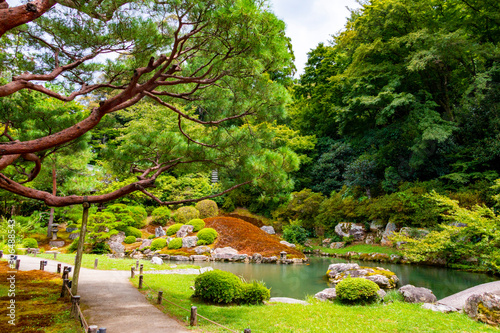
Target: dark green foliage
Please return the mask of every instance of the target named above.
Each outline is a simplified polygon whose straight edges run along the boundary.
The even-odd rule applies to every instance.
[[[184,224],[176,223],[178,224],[171,225],[171,226],[167,228],[166,233],[168,236],[172,236],[172,235],[176,234],[183,225]]]
[[[315,224],[315,219],[318,213],[320,206],[324,199],[323,195],[320,193],[315,193],[308,189],[303,189],[301,192],[292,192],[292,198],[287,205],[281,207],[273,213],[273,218],[281,221],[300,220],[303,227],[309,229],[314,228]]]
[[[204,245],[212,244],[218,236],[218,234],[216,230],[212,228],[205,228],[201,230],[200,230],[197,235],[198,239],[206,242],[208,243]]]
[[[211,217],[216,217],[218,214],[218,207],[216,202],[212,200],[203,200],[199,202],[198,202],[195,207],[199,212],[199,216],[202,220],[203,219]]]
[[[194,207],[190,206],[185,206],[176,210],[173,216],[174,220],[179,223],[184,224],[193,219],[199,218],[199,214],[198,210]]]
[[[218,270],[214,270],[203,273],[196,277],[195,282],[195,290],[194,297],[199,297],[205,301],[213,303],[219,303],[228,304],[241,298],[243,284],[239,277],[229,272]]]
[[[285,227],[284,226],[283,238],[290,243],[303,245],[307,239],[307,235],[306,230],[298,225],[290,225]]]
[[[351,304],[364,304],[371,303],[377,300],[378,296],[377,291],[380,289],[376,283],[372,281],[362,278],[345,278],[335,286],[337,297],[341,302]]]
[[[270,300],[270,290],[266,287],[264,282],[257,282],[255,281],[251,283],[243,284],[242,293],[238,303],[251,304],[255,304],[253,305],[261,304],[265,301]]]
[[[73,253],[73,252],[77,251],[78,244],[79,240],[79,236],[78,238],[74,239],[70,245],[68,246],[67,250],[69,253]]]
[[[168,244],[168,248],[171,249],[178,249],[182,248],[182,238],[173,238]]]
[[[160,250],[167,246],[167,240],[163,238],[160,238],[153,240],[150,247],[152,251]]]
[[[33,238],[24,238],[22,242],[23,246],[26,248],[38,248],[38,244],[36,240]]]
[[[143,228],[146,224],[147,213],[143,207],[137,206],[128,206],[124,204],[115,204],[106,208],[103,212],[108,212],[113,213],[117,221],[126,226],[131,226],[137,228]]]
[[[205,222],[201,219],[193,219],[186,224],[191,225],[194,227],[193,231],[195,232],[199,231],[205,227]]]
[[[93,245],[91,249],[91,253],[96,254],[103,254],[110,253],[111,250],[108,244],[104,242],[100,242],[93,244]]]
[[[133,236],[136,238],[142,238],[142,233],[139,229],[129,226],[127,226],[124,231],[126,236]]]
[[[151,214],[153,223],[159,225],[164,226],[170,221],[171,215],[171,210],[166,207],[162,206],[154,209]]]
[[[136,237],[134,236],[128,236],[124,239],[124,243],[127,244],[132,244],[132,243],[136,242]]]
[[[103,242],[113,235],[118,234],[119,230],[123,230],[126,226],[122,221],[116,219],[114,214],[108,211],[106,212],[98,212],[98,213],[89,215],[88,222],[88,239],[92,243],[96,243]]]

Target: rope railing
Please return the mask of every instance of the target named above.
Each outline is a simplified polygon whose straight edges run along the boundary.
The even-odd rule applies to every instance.
[[[183,307],[167,299],[162,298],[163,292],[159,290],[158,295],[158,304],[163,305],[162,302],[164,301],[183,310],[191,313],[190,322],[190,326],[196,326],[198,317],[203,319],[230,332],[239,333],[239,332],[225,326],[197,313],[197,307],[194,306],[189,309]],[[142,289],[143,285],[149,289],[154,290],[153,288],[144,282],[143,275],[139,275],[139,289]],[[245,329],[243,333],[251,333],[251,329]],[[133,278],[133,273],[132,276]]]

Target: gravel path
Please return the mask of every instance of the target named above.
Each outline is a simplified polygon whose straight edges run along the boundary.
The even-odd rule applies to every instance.
[[[187,329],[175,319],[169,317],[147,301],[144,296],[128,280],[130,273],[126,271],[109,271],[88,269],[82,268],[80,272],[79,292],[83,306],[83,312],[89,325],[96,325],[107,328],[107,333],[173,333],[196,332]],[[39,269],[41,257],[19,256],[21,260],[20,269],[25,270]],[[45,271],[56,272],[58,261],[43,259],[48,261]],[[72,265],[62,263],[63,267]]]
[[[480,294],[488,292],[495,294],[500,295],[500,281],[494,281],[496,282],[485,283],[465,290],[442,299],[436,303],[447,305],[456,308],[460,310],[464,308],[466,300],[470,296],[474,294]]]

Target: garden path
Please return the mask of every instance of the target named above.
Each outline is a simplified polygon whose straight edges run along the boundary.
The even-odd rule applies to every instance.
[[[460,310],[464,308],[467,298],[474,294],[481,294],[487,292],[495,294],[500,295],[500,281],[497,281],[478,285],[455,294],[449,296],[438,301],[437,303],[447,305],[456,308]]]
[[[107,333],[174,333],[197,332],[186,328],[175,319],[169,317],[147,301],[145,297],[128,280],[130,273],[126,271],[113,271],[97,270],[81,268],[80,274],[79,291],[84,314],[89,325],[96,325],[107,328]],[[39,270],[41,258],[29,256],[18,256],[21,261],[20,270]],[[56,272],[58,261],[48,260],[45,271]],[[62,263],[63,266],[73,266],[68,264]]]

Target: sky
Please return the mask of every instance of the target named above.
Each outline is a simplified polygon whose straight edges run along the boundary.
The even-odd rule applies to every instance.
[[[286,23],[286,35],[291,38],[294,54],[296,59],[295,64],[297,71],[296,76],[302,74],[304,66],[307,61],[307,53],[312,49],[322,42],[326,44],[331,39],[331,35],[335,34],[343,29],[346,23],[349,12],[346,7],[355,8],[359,7],[355,0],[270,0],[275,14]]]

